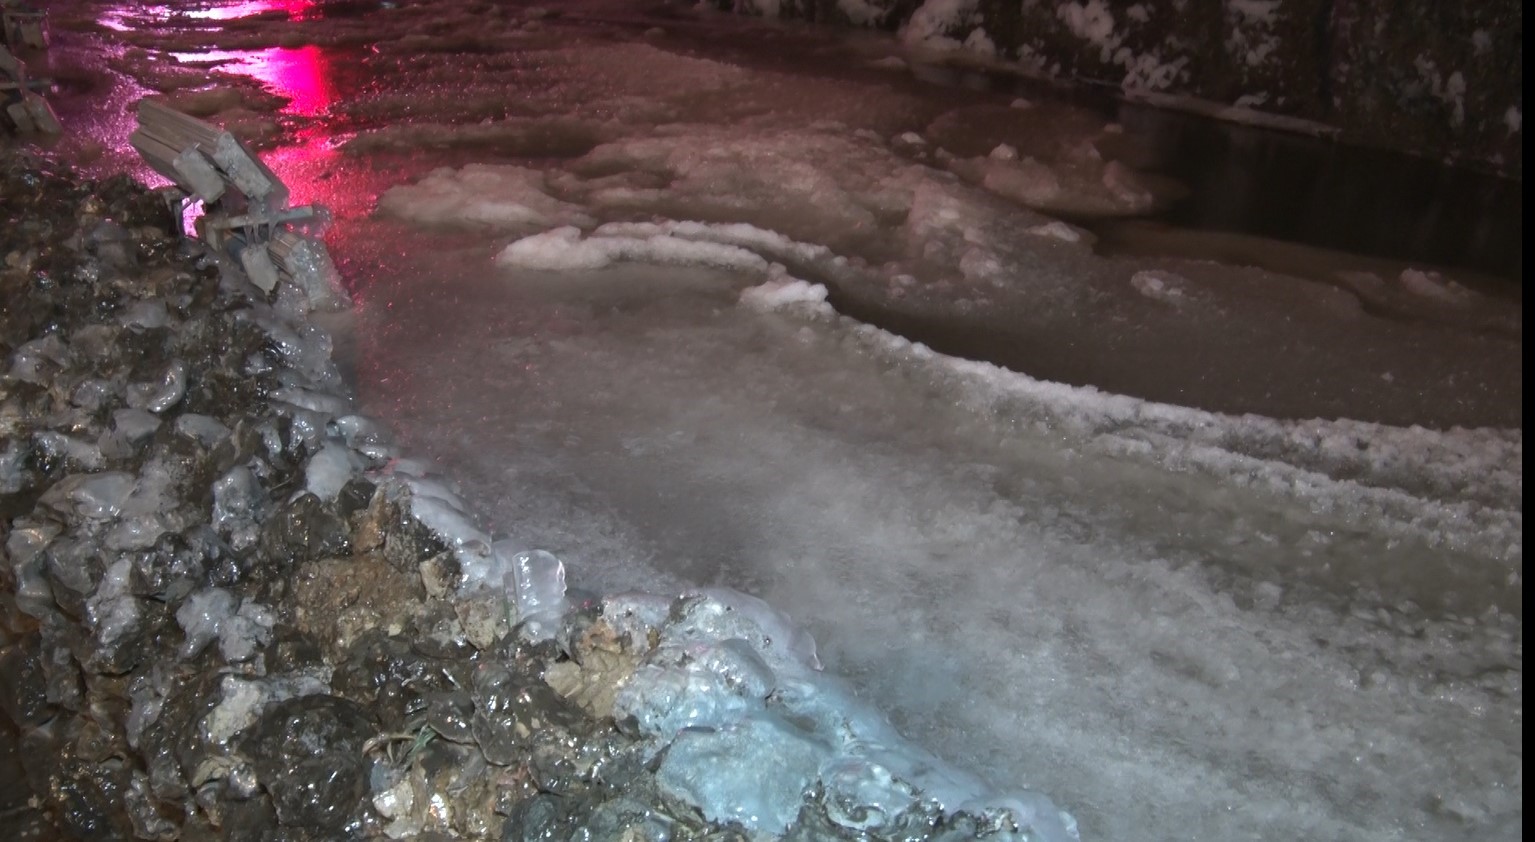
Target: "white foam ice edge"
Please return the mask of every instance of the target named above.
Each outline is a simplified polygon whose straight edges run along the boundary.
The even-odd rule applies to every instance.
[[[515,240],[499,252],[495,262],[503,268],[551,271],[592,271],[623,261],[712,267],[761,277],[763,282],[741,293],[741,304],[758,310],[793,309],[817,319],[831,318],[869,351],[905,368],[923,368],[935,383],[952,390],[954,399],[979,413],[1033,426],[1081,450],[1152,461],[1172,470],[1192,470],[1302,498],[1319,511],[1343,508],[1436,543],[1511,561],[1522,554],[1522,431],[1484,428],[1440,431],[1343,419],[1292,421],[1253,415],[1227,415],[1042,380],[992,364],[948,356],[884,330],[838,315],[826,301],[826,286],[788,276],[782,262],[832,279],[860,269],[823,246],[796,242],[780,234],[749,225],[668,221],[651,223],[609,223],[585,234],[570,225]]]

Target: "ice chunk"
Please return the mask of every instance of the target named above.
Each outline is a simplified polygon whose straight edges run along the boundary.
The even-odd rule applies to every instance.
[[[1003,161],[1017,161],[1019,156],[1018,151],[1014,146],[1006,144],[999,144],[989,153],[989,157],[994,160]]]
[[[699,642],[686,645],[664,645],[653,653],[649,663],[643,664],[620,689],[615,699],[615,713],[633,718],[644,733],[667,737],[689,728],[723,728],[761,707],[778,679],[747,642],[737,639],[716,642]]]
[[[392,438],[386,427],[375,420],[362,415],[344,415],[333,420],[334,431],[342,436],[348,447],[370,458],[388,458],[392,451]]]
[[[1067,242],[1075,243],[1082,240],[1082,231],[1064,222],[1057,221],[1052,222],[1027,228],[1024,232],[1036,236],[1049,237]]]
[[[827,304],[828,290],[824,285],[786,277],[769,281],[742,291],[740,301],[743,306],[763,312],[786,309],[796,306],[803,306],[814,311],[829,315],[835,311]]]
[[[962,46],[958,36],[968,35],[972,22],[975,18],[978,0],[927,0],[918,6],[899,32],[900,41],[909,46],[933,50],[957,50]]]
[[[158,662],[133,677],[129,683],[129,696],[133,702],[123,725],[129,745],[137,749],[145,730],[159,719],[172,682],[172,670],[166,668],[170,662]]]
[[[753,596],[713,589],[676,599],[668,612],[657,598],[624,594],[604,600],[603,618],[619,635],[653,647],[615,695],[614,716],[631,719],[661,754],[663,786],[713,818],[738,821],[768,833],[780,832],[817,785],[829,818],[856,832],[881,827],[909,809],[963,810],[1005,828],[1011,823],[1048,842],[1075,841],[1075,823],[1044,797],[1031,792],[1000,793],[901,738],[877,712],[857,700],[841,681],[819,674],[812,640],[781,614]]]
[[[227,590],[212,588],[195,593],[189,596],[176,613],[176,618],[186,637],[181,652],[183,658],[193,657],[218,637],[219,624],[234,613],[236,605],[236,596]]]
[[[41,553],[62,531],[61,525],[48,521],[31,521],[19,518],[11,524],[12,528],[4,543],[5,552],[13,564],[26,564],[36,559]]]
[[[626,237],[640,239],[663,237],[733,246],[748,250],[771,260],[809,264],[828,272],[839,264],[839,258],[831,249],[823,245],[796,241],[778,232],[745,223],[706,223],[694,221],[667,220],[647,223],[620,222],[606,223],[592,233],[599,237]]]
[[[217,746],[223,746],[245,729],[255,723],[267,706],[285,699],[328,693],[330,676],[327,669],[275,677],[248,679],[230,675],[224,677],[221,684],[222,699],[202,720],[202,728],[210,743]]]
[[[777,688],[777,678],[773,671],[753,647],[745,639],[731,638],[719,642],[690,646],[685,651],[687,661],[699,669],[717,677],[733,692],[746,698],[764,700]]]
[[[712,730],[688,730],[679,735],[667,752],[656,774],[661,788],[698,806],[709,820],[721,822],[738,822],[752,831],[780,833],[797,817],[807,789],[830,749],[769,714],[749,716],[728,727]]]
[[[18,492],[29,483],[29,475],[28,464],[30,460],[30,448],[24,449],[21,442],[11,438],[0,447],[0,494],[13,494]]]
[[[1110,161],[1104,165],[1101,180],[1112,196],[1122,204],[1124,211],[1131,213],[1143,213],[1153,208],[1156,203],[1156,197],[1146,184],[1141,176],[1118,161]]]
[[[533,639],[545,639],[551,635],[566,607],[565,595],[566,589],[565,570],[561,561],[552,554],[542,550],[513,553],[510,557],[511,589],[518,622],[527,625],[527,634]],[[508,542],[502,541],[492,545],[496,554],[504,554],[510,550]]]
[[[109,549],[117,551],[146,550],[154,546],[162,535],[170,531],[167,517],[158,512],[148,512],[124,518],[112,527],[103,538],[103,544]]]
[[[399,460],[392,465],[394,472],[406,476],[406,482],[414,495],[431,498],[445,503],[459,510],[465,510],[467,506],[457,492],[445,482],[434,477],[422,467],[421,472],[416,472],[417,463],[412,460]]]
[[[474,543],[487,545],[491,543],[487,534],[476,526],[460,506],[440,498],[421,494],[413,494],[410,503],[410,514],[451,547],[458,549]],[[406,483],[414,488],[414,483]]]
[[[1463,305],[1474,299],[1474,293],[1466,287],[1435,272],[1409,268],[1402,271],[1398,279],[1402,287],[1413,294],[1451,305]]]
[[[497,265],[508,267],[561,271],[595,270],[626,260],[678,265],[702,265],[753,272],[766,272],[770,266],[766,260],[747,249],[723,244],[691,241],[663,234],[640,237],[595,234],[583,240],[578,228],[564,227],[516,241],[506,247],[496,258]]]
[[[290,233],[285,241],[289,245],[284,264],[291,273],[291,282],[287,279],[280,285],[274,308],[292,318],[302,317],[312,312],[333,312],[345,310],[351,304],[351,299],[323,242],[316,238],[296,236]]]
[[[94,412],[99,409],[116,394],[116,389],[111,381],[94,378],[90,378],[81,382],[70,395],[70,404]]]
[[[323,501],[333,501],[351,478],[361,467],[356,458],[341,441],[333,439],[325,442],[318,452],[311,456],[305,470],[306,489]]]
[[[739,693],[731,692],[723,682],[703,669],[692,669],[687,666],[646,664],[638,668],[616,694],[614,712],[619,718],[632,717],[643,732],[666,739],[689,728],[719,728],[739,720],[755,707],[753,701]]]
[[[290,404],[274,401],[271,405],[274,411],[290,419],[286,449],[291,452],[312,451],[319,448],[332,418],[331,413],[312,410]]]

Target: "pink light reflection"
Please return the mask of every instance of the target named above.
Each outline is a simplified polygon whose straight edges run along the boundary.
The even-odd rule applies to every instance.
[[[218,62],[219,71],[248,76],[263,83],[274,92],[291,99],[285,110],[295,115],[312,116],[323,113],[336,99],[337,95],[328,75],[328,58],[319,46],[309,45],[299,48],[276,48],[246,51],[209,51],[170,54],[177,60],[188,63]]]
[[[336,94],[327,74],[326,58],[319,46],[309,45],[295,49],[276,48],[256,55],[250,63],[251,75],[271,85],[276,92],[292,99],[286,110],[296,114],[310,116],[322,113],[336,100]]]

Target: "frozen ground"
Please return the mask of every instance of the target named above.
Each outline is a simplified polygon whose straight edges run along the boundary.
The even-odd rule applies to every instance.
[[[363,409],[396,425],[405,446],[454,479],[494,536],[559,554],[577,587],[600,591],[724,584],[768,599],[813,632],[827,669],[847,677],[909,736],[1000,784],[1044,790],[1080,819],[1083,839],[1518,839],[1522,828],[1522,326],[1517,293],[1436,269],[1307,255],[1304,277],[1187,258],[1100,258],[1085,232],[1046,213],[1139,213],[1177,190],[1134,169],[1118,128],[1081,109],[921,85],[869,59],[882,47],[672,7],[596,0],[539,10],[515,4],[244,4],[259,15],[177,17],[139,5],[105,18],[126,42],[93,90],[166,89],[274,147],[267,159],[304,195],[339,211],[330,243],[360,302],[352,344]],[[116,161],[120,123],[104,118],[95,153]],[[1004,362],[1008,370],[915,346],[871,321],[955,354]],[[58,22],[94,50],[84,15]],[[184,62],[212,52],[217,69]],[[294,100],[282,111],[262,90]]]

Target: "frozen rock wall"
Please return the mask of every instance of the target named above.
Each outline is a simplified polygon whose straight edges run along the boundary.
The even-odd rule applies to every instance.
[[[1516,0],[1491,0],[1473,5],[1426,0],[939,0],[716,0],[743,13],[898,30],[910,47],[961,51],[1013,63],[1049,76],[1117,87],[1129,93],[1194,98],[1231,117],[1299,119],[1338,129],[1345,140],[1478,164],[1517,175],[1522,172],[1522,10]]]

